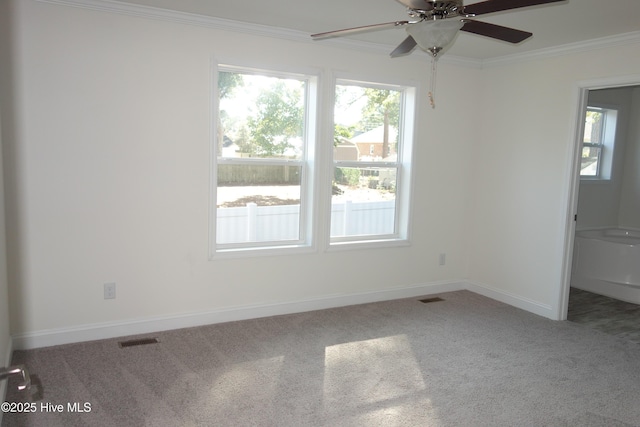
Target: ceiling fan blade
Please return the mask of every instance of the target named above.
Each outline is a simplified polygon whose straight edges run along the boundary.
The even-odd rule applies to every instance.
[[[379,30],[400,26],[407,25],[410,21],[396,21],[384,23],[362,26],[345,29],[313,34],[310,36],[314,39],[323,39],[327,38],[344,36],[346,35]]]
[[[564,1],[565,0],[486,0],[486,1],[468,5],[464,7],[464,13],[474,15],[479,15],[501,11],[532,6]]]
[[[423,10],[428,11],[433,10],[434,6],[433,2],[431,2],[424,0],[397,0],[398,2],[411,9]]]
[[[412,36],[409,35],[406,39],[391,52],[390,57],[396,57],[401,56],[409,53],[416,47],[417,43]]]
[[[460,31],[464,31],[501,40],[512,43],[518,43],[532,36],[532,33],[485,22],[470,20],[463,20],[464,24]]]

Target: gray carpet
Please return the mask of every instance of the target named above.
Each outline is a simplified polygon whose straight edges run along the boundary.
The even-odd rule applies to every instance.
[[[579,323],[617,337],[640,344],[640,305],[623,301],[571,287],[568,308],[568,320],[574,322]]]
[[[640,345],[570,322],[554,322],[466,291],[439,294],[445,300],[426,304],[415,298],[157,333],[160,343],[120,348],[116,339],[15,352],[14,363],[25,363],[41,385],[30,399],[17,392],[12,379],[7,400],[64,405],[63,413],[36,412],[27,414],[5,413],[2,426],[444,426],[640,426]],[[70,413],[67,406],[69,402],[90,403],[91,412]]]

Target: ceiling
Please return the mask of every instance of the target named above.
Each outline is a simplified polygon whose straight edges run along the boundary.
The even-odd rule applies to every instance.
[[[557,3],[483,15],[476,19],[535,33],[533,37],[516,45],[467,33],[460,33],[447,54],[474,59],[483,60],[640,31],[640,0],[567,0]],[[358,26],[409,19],[404,6],[395,0],[252,0],[234,1],[212,0],[124,0],[125,2],[233,20],[301,31],[310,34]],[[385,30],[348,36],[352,40],[366,41],[389,46],[389,52],[407,36],[403,28],[392,28]],[[483,0],[465,0],[466,6]],[[319,40],[314,43],[327,43]]]

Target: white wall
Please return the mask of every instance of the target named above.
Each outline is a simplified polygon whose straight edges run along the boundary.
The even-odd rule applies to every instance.
[[[391,291],[417,285],[439,285],[469,279],[471,289],[525,303],[551,318],[558,308],[570,189],[579,81],[636,73],[640,65],[636,45],[621,45],[593,52],[492,64],[483,70],[441,62],[438,74],[437,110],[429,109],[426,97],[429,64],[424,56],[394,59],[366,50],[344,50],[329,43],[275,38],[44,3],[12,0],[15,49],[11,130],[15,137],[5,143],[5,164],[9,271],[12,334],[23,337],[57,331],[88,330],[93,338],[96,327],[122,322],[169,318],[180,315],[321,299],[326,297]],[[335,71],[421,82],[423,102],[417,116],[412,246],[398,248],[316,253],[295,256],[207,261],[210,61],[212,57],[270,67],[318,69],[324,81]],[[117,281],[118,299],[103,301],[102,283]],[[438,266],[438,253],[447,253],[447,266]]]
[[[284,68],[310,68],[320,71],[324,82],[334,71],[415,81],[426,87],[429,65],[426,56],[391,60],[385,55],[341,49],[325,43],[279,39],[30,1],[14,1],[16,64],[15,140],[7,146],[8,212],[12,333],[21,336],[124,322],[219,310],[310,300],[331,296],[376,292],[419,285],[447,283],[465,278],[468,259],[467,221],[472,146],[478,142],[473,125],[479,95],[479,70],[441,63],[438,75],[438,109],[429,110],[425,89],[421,93],[415,154],[416,173],[411,246],[373,250],[326,252],[292,256],[208,261],[207,250],[211,58]],[[102,300],[102,283],[117,282],[117,300]],[[438,266],[438,253],[447,252],[447,266]]]
[[[7,18],[9,15],[8,2],[0,2],[0,367],[9,366],[11,359],[12,344],[10,335],[9,314],[9,299],[8,295],[6,237],[5,232],[5,218],[4,187],[2,153],[2,149],[4,137],[3,128],[3,117],[6,117],[6,109],[10,107],[8,101],[9,95],[5,90],[9,71],[8,50],[9,30],[10,26]],[[0,399],[4,400],[7,381],[2,381],[0,384]],[[0,413],[0,423],[2,420],[2,413]]]
[[[2,144],[1,113],[0,115],[0,358],[0,367],[9,365],[11,361],[12,344],[10,335],[9,314],[9,301],[7,275],[5,222],[4,207],[4,184],[2,176],[2,152],[1,148]],[[6,385],[6,380],[0,383],[0,398],[5,397]],[[2,419],[2,414],[0,414],[0,422]]]
[[[634,87],[631,96],[632,97],[627,143],[627,148],[624,172],[624,178],[621,193],[621,200],[619,216],[619,226],[640,229],[640,87]]]
[[[640,64],[637,44],[627,44],[594,51],[521,61],[488,67],[484,72],[482,98],[476,109],[483,111],[481,132],[475,148],[472,195],[470,261],[469,276],[472,282],[485,284],[497,291],[533,301],[558,313],[559,295],[563,274],[563,257],[568,224],[574,213],[568,210],[567,201],[572,179],[570,168],[574,161],[575,128],[577,123],[579,90],[585,81],[637,74]]]

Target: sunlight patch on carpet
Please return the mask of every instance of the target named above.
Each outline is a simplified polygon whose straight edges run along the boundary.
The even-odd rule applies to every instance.
[[[250,425],[254,416],[272,407],[277,394],[277,388],[280,382],[284,360],[284,356],[240,362],[226,367],[218,374],[213,383],[209,384],[209,392],[202,395],[197,404],[206,406],[211,413],[221,416],[232,407],[237,421],[241,420],[241,425]]]
[[[410,342],[404,334],[325,347],[325,369],[323,393],[325,409],[329,412],[338,408],[359,408],[374,403],[381,403],[413,394],[425,389],[422,373],[413,353]]]

